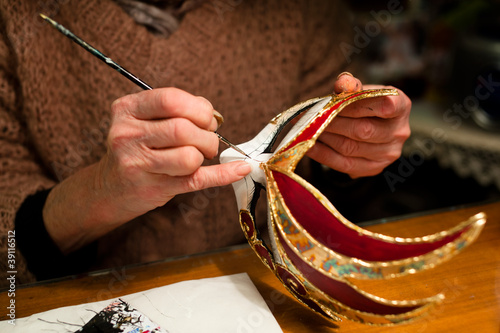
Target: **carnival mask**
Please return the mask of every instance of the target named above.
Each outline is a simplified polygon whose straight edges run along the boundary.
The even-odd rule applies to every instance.
[[[275,117],[255,138],[238,146],[249,158],[232,149],[225,150],[221,155],[221,163],[237,160],[244,160],[252,165],[252,172],[243,179],[233,184],[239,210],[239,222],[250,245],[261,260],[278,278],[290,293],[306,306],[330,319],[337,320],[343,317],[359,322],[383,325],[405,322],[419,317],[444,298],[440,294],[429,298],[403,301],[387,300],[365,292],[352,283],[352,279],[390,279],[430,268],[451,258],[477,238],[485,223],[485,215],[480,213],[446,231],[418,238],[406,238],[392,237],[371,232],[353,224],[340,214],[332,203],[314,187],[294,172],[299,162],[324,130],[346,106],[361,99],[382,96],[397,95],[397,89],[381,89],[331,95],[306,101],[296,105]],[[267,194],[269,241],[263,241],[256,226],[255,206],[261,189],[265,189]],[[273,149],[279,135],[294,118],[299,118],[280,143]]]

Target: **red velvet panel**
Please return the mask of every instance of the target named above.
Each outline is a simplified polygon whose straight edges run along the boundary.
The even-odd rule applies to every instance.
[[[298,270],[301,271],[304,276],[308,281],[328,295],[343,304],[351,308],[370,313],[382,315],[399,314],[411,311],[416,309],[420,306],[412,306],[400,307],[381,304],[370,299],[359,293],[354,289],[345,283],[332,279],[313,269],[298,257],[286,244],[280,235],[280,241],[284,248],[287,255]]]
[[[398,244],[390,243],[363,235],[352,229],[347,227],[343,224],[335,217],[309,192],[299,184],[289,177],[281,173],[273,171],[272,174],[284,199],[284,200],[292,215],[315,239],[336,252],[348,256],[370,261],[385,261],[402,259],[410,257],[422,255],[438,248],[458,238],[462,233],[466,231],[469,227],[435,242],[429,243],[405,244]]]

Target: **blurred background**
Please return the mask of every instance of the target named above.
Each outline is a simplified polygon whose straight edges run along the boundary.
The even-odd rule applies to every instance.
[[[397,86],[413,100],[410,124],[413,133],[405,145],[402,157],[378,176],[354,180],[316,165],[314,185],[332,200],[342,214],[354,222],[368,224],[375,221],[396,219],[404,215],[440,210],[448,210],[500,199],[500,1],[417,0],[407,1],[349,1],[353,14],[355,36],[347,54],[355,61],[362,64],[356,73],[364,82]]]

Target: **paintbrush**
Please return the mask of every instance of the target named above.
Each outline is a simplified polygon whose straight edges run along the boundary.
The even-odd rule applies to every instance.
[[[124,68],[95,48],[77,36],[69,30],[57,22],[43,14],[39,14],[43,19],[48,22],[55,28],[63,34],[105,63],[109,66],[117,71],[131,81],[140,87],[145,90],[152,90],[153,88],[140,79]],[[243,151],[221,135],[219,133],[215,132],[221,142],[245,156],[251,158]]]

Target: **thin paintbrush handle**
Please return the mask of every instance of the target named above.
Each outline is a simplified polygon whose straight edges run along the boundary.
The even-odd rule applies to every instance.
[[[146,90],[154,89],[124,68],[118,64],[98,50],[74,34],[66,28],[57,22],[43,14],[40,14],[41,17],[66,36],[105,63],[109,66],[116,70],[131,81],[142,88]]]
[[[114,69],[134,83],[145,90],[152,90],[153,88],[140,79],[118,64],[98,50],[77,36],[69,30],[57,22],[43,14],[40,14],[41,17],[48,22],[55,28],[69,38],[112,68]],[[219,139],[219,140],[248,158],[251,158],[239,148],[233,144],[228,140],[221,135],[219,133],[215,132]]]

